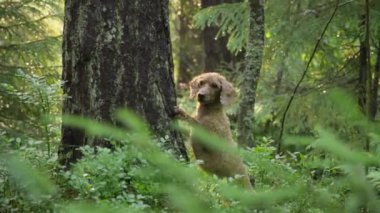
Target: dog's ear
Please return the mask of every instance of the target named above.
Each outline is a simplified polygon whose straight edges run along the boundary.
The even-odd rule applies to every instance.
[[[194,78],[189,82],[190,94],[189,98],[192,99],[195,97],[199,89],[199,79],[200,78],[196,77]]]
[[[233,85],[224,78],[222,78],[221,81],[221,88],[220,101],[223,106],[228,106],[231,104],[232,104],[236,97],[236,93],[233,87]]]

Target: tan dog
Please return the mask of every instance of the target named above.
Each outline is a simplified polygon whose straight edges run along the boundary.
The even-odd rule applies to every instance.
[[[199,124],[204,128],[209,131],[224,139],[224,140],[220,142],[226,143],[226,147],[236,148],[237,144],[233,140],[229,120],[224,111],[224,107],[229,105],[234,101],[236,94],[232,85],[225,78],[225,77],[217,73],[212,72],[208,73],[204,73],[196,77],[189,83],[190,89],[190,99],[196,98],[198,102],[197,105],[196,115],[192,118],[179,108],[176,108],[176,113],[186,120],[192,122]],[[215,174],[219,177],[235,177],[237,176],[242,186],[248,189],[252,189],[252,188],[246,168],[238,154],[234,154],[212,149],[199,142],[193,137],[191,137],[191,143],[196,159],[202,161],[200,167],[206,171]]]

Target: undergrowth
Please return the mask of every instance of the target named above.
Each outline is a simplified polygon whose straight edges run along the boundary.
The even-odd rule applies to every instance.
[[[342,142],[339,136],[327,128],[315,127],[313,137],[298,137],[288,136],[285,141],[288,146],[296,144],[298,149],[277,155],[275,151],[275,143],[273,139],[265,137],[258,138],[258,146],[239,150],[255,182],[255,191],[246,191],[233,184],[233,178],[219,179],[200,170],[194,160],[189,163],[176,159],[161,146],[161,139],[154,139],[144,124],[132,113],[124,109],[115,114],[121,121],[130,127],[128,131],[113,126],[111,130],[103,124],[70,116],[64,118],[66,124],[85,129],[93,137],[105,137],[119,144],[112,149],[86,146],[81,148],[84,155],[70,170],[64,170],[58,165],[56,154],[48,154],[48,150],[42,149],[34,143],[26,143],[21,147],[7,146],[1,155],[0,174],[0,212],[80,212],[84,211],[109,212],[174,212],[244,212],[257,211],[280,212],[337,212],[341,211],[354,212],[366,210],[373,212],[380,208],[376,193],[379,188],[380,176],[377,170],[379,163],[377,152],[367,153],[358,149],[348,148],[347,142]],[[362,128],[375,142],[379,137],[376,133],[377,125],[363,122]],[[195,129],[194,132],[211,144],[217,143],[217,139]],[[180,131],[185,131],[189,127],[173,126]],[[50,144],[60,144],[57,140]],[[2,139],[6,142],[4,134]]]

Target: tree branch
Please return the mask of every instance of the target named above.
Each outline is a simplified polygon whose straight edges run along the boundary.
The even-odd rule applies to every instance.
[[[34,65],[24,66],[9,65],[5,64],[0,64],[0,67],[10,69],[27,69],[25,70],[30,69],[48,69],[46,68],[51,69],[62,68],[62,65],[43,66]],[[2,74],[4,74],[3,72]]]
[[[0,49],[7,49],[16,48],[20,46],[24,46],[31,45],[38,43],[40,43],[50,39],[57,39],[62,38],[62,35],[57,35],[59,36],[48,36],[44,38],[38,40],[30,41],[23,43],[18,43],[8,44],[0,45]]]
[[[34,20],[22,22],[20,23],[8,25],[0,25],[0,29],[7,29],[15,27],[17,27],[25,25],[32,23],[34,23],[42,21],[49,18],[61,17],[61,15],[57,14],[50,14],[45,16],[44,16]]]
[[[277,154],[281,153],[282,139],[284,130],[284,126],[286,118],[286,116],[289,110],[294,98],[297,91],[305,77],[312,61],[316,53],[321,41],[324,36],[326,32],[328,27],[332,21],[332,20],[335,16],[337,11],[340,6],[340,0],[337,0],[336,5],[332,14],[330,18],[326,24],[319,38],[309,59],[306,67],[292,94],[287,105],[281,120],[281,126],[280,133],[277,146]]]

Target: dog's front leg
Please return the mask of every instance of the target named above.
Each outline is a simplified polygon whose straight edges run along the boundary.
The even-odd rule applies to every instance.
[[[177,106],[175,106],[174,109],[174,114],[175,114],[174,116],[180,119],[190,123],[191,124],[199,124],[199,122],[191,116],[187,114],[184,110]]]

